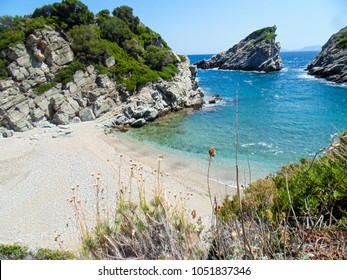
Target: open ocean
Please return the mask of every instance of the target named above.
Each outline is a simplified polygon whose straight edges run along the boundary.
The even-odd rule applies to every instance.
[[[239,102],[239,162],[241,174],[248,179],[248,158],[251,168],[252,180],[275,172],[282,166],[291,162],[297,162],[301,157],[310,158],[318,151],[330,143],[332,135],[347,129],[347,85],[338,85],[307,75],[304,69],[308,64],[319,52],[283,52],[281,55],[284,67],[280,72],[272,73],[264,73],[237,71],[213,70],[199,70],[197,76],[207,101],[214,95],[222,96],[222,101],[214,105],[206,104],[201,111],[192,113],[180,112],[139,129],[132,129],[127,133],[129,137],[147,144],[203,162],[207,161],[208,150],[212,145],[218,152],[212,162],[221,168],[233,169],[235,165],[235,95],[238,88]],[[211,55],[190,55],[191,64],[211,56]],[[234,174],[230,173],[230,178],[223,178],[231,184],[234,184]]]

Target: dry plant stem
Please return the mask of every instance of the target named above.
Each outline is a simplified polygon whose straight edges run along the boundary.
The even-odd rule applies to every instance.
[[[294,216],[296,223],[297,227],[299,224],[299,223],[296,215],[294,210],[291,198],[288,185],[288,174],[285,174],[286,182],[286,188],[287,192],[290,205],[290,207]]]
[[[101,221],[100,218],[100,178],[98,173],[95,177],[96,196],[96,224],[99,225]]]
[[[237,194],[239,207],[240,215],[240,219],[242,230],[242,234],[244,246],[245,256],[246,257],[248,251],[250,255],[251,259],[254,259],[249,243],[247,239],[246,234],[244,223],[243,211],[242,206],[240,189],[239,182],[239,178],[238,157],[238,108],[238,90],[236,90],[236,144],[235,142],[236,148],[236,174]]]
[[[210,168],[211,164],[212,156],[209,156],[209,163],[208,167],[207,180],[208,192],[211,205],[212,212],[213,214],[213,205],[211,192],[210,187]]]
[[[121,174],[122,160],[123,156],[121,153],[120,158],[119,164],[118,177],[118,187],[121,187]]]
[[[252,178],[251,174],[250,158],[249,156],[250,152],[250,132],[249,130],[248,138],[247,153],[248,170],[249,172],[249,183],[247,184],[251,184],[252,181],[251,176]]]

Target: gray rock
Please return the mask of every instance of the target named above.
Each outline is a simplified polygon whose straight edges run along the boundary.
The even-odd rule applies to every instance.
[[[71,82],[67,84],[66,85],[66,89],[72,94],[76,92],[78,88],[77,87],[75,83]]]
[[[33,122],[37,122],[44,119],[45,117],[45,112],[39,108],[38,108],[34,109],[34,110],[31,115],[31,118]]]
[[[17,110],[23,114],[24,116],[28,116],[30,112],[30,108],[29,107],[28,102],[24,102],[20,104],[19,103],[16,107],[16,111]]]
[[[14,131],[12,130],[5,130],[2,134],[3,137],[5,138],[9,138],[13,136],[14,135]]]
[[[150,108],[148,109],[144,112],[143,117],[146,121],[152,121],[157,118],[158,114],[159,114],[157,110],[153,108]]]
[[[107,100],[100,100],[102,101],[97,101],[94,103],[93,110],[96,118],[97,118],[102,115],[109,111],[110,111],[111,107],[108,102]]]
[[[215,55],[211,59],[200,61],[195,64],[198,68],[207,69],[215,68],[222,69],[233,70],[256,71],[262,71],[269,72],[278,71],[283,68],[282,62],[280,56],[280,44],[275,42],[276,32],[276,26],[271,27],[267,27],[254,32],[228,50]]]
[[[125,115],[121,114],[117,116],[115,122],[116,125],[120,125],[125,124],[128,120],[128,119]]]
[[[9,127],[15,131],[23,132],[33,128],[32,124],[28,121],[29,116],[24,115],[24,114],[19,111],[15,110],[11,110],[13,111],[8,111],[4,116],[4,120],[8,127]]]
[[[113,81],[112,83],[111,81],[107,75],[99,75],[96,79],[96,83],[99,87],[104,88],[110,88],[114,87]]]
[[[87,107],[83,109],[78,113],[80,119],[84,122],[84,121],[88,121],[95,120],[96,118],[94,114],[92,109],[88,107]]]
[[[110,57],[106,58],[104,62],[105,66],[109,68],[115,65],[115,59],[113,57]]]
[[[134,104],[131,104],[127,106],[124,111],[125,116],[130,119],[131,118],[133,117],[135,109],[134,108]]]
[[[94,73],[95,69],[93,65],[89,65],[86,70],[88,71],[86,72],[90,75],[92,75]]]
[[[142,127],[146,122],[147,121],[143,118],[139,118],[141,119],[138,119],[132,122],[131,125],[132,127],[137,128]]]
[[[54,124],[61,125],[65,125],[69,123],[69,115],[64,112],[56,112],[53,117],[52,121]]]
[[[81,123],[81,119],[80,118],[76,116],[77,117],[74,117],[71,121],[72,124]]]
[[[77,70],[73,76],[74,83],[76,83],[76,84],[81,81],[81,80],[85,78],[85,74],[84,71],[80,70]]]
[[[11,60],[13,61],[27,54],[27,52],[25,46],[21,44],[17,44],[17,45],[13,47],[9,47],[7,50],[6,56]]]
[[[347,35],[347,27],[345,27],[338,32],[330,37],[326,44],[322,47],[322,50],[312,62],[307,66],[308,74],[312,75],[316,77],[323,78],[327,79],[327,80],[339,83],[343,83],[347,82],[347,42],[346,44]],[[343,39],[345,40],[344,42],[343,44]]]
[[[0,91],[4,91],[14,86],[14,82],[11,80],[2,80],[4,81],[0,81]]]

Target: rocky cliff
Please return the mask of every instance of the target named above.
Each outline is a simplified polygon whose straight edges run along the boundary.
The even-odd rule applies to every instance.
[[[308,74],[312,75],[316,77],[323,78],[327,79],[327,80],[339,83],[343,83],[347,82],[347,27],[345,27],[331,37],[327,42],[322,48],[322,50],[316,58],[307,66]]]
[[[0,82],[0,132],[6,136],[12,135],[7,130],[20,131],[25,131],[48,121],[58,125],[74,122],[87,121],[102,117],[105,126],[110,127],[121,125],[142,126],[147,122],[172,111],[185,107],[198,106],[202,104],[202,94],[195,79],[197,68],[189,65],[189,60],[179,64],[179,72],[173,80],[146,84],[137,92],[126,91],[124,87],[115,83],[106,75],[100,75],[95,68],[91,65],[84,70],[77,70],[73,75],[73,81],[66,84],[58,83],[50,83],[58,71],[71,63],[74,59],[74,55],[67,41],[58,33],[52,29],[48,28],[46,30],[38,31],[28,37],[24,45],[20,44],[1,51],[0,58],[5,59],[9,62],[7,68],[10,78]],[[113,65],[115,60],[110,57],[107,61]],[[47,90],[42,90],[42,85],[48,84]]]
[[[280,44],[275,42],[276,33],[276,26],[271,27],[267,27],[254,32],[228,50],[220,53],[207,60],[200,61],[196,64],[198,68],[207,69],[215,68],[222,69],[234,70],[257,71],[273,72],[281,70],[282,66],[280,55]]]

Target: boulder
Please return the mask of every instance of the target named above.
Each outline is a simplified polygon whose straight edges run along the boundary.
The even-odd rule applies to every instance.
[[[104,88],[110,88],[114,87],[114,83],[111,81],[107,75],[98,75],[96,79],[96,83],[99,87]]]
[[[8,89],[9,89],[14,86],[14,81],[12,80],[2,80],[4,81],[0,81],[0,91],[4,91]]]
[[[9,138],[13,136],[14,135],[14,131],[12,130],[5,130],[2,134],[3,137],[5,138]]]
[[[95,118],[96,118],[92,109],[88,107],[85,108],[81,110],[80,110],[78,114],[81,121],[88,121],[95,120]]]
[[[157,118],[158,114],[159,114],[157,110],[154,108],[149,108],[144,112],[143,117],[146,121],[152,121]]]
[[[132,127],[137,128],[142,127],[146,122],[147,121],[143,118],[139,118],[141,119],[138,119],[132,122],[131,125]]]
[[[105,66],[109,68],[115,65],[115,61],[114,57],[111,56],[111,57],[106,58],[104,61]]]
[[[37,122],[42,120],[44,119],[46,114],[45,113],[44,111],[39,108],[35,108],[37,109],[34,109],[31,115],[31,118],[33,122]]]
[[[70,118],[69,120],[69,115],[67,113],[63,112],[56,112],[53,117],[52,122],[55,124],[60,125],[64,125],[69,124]]]

